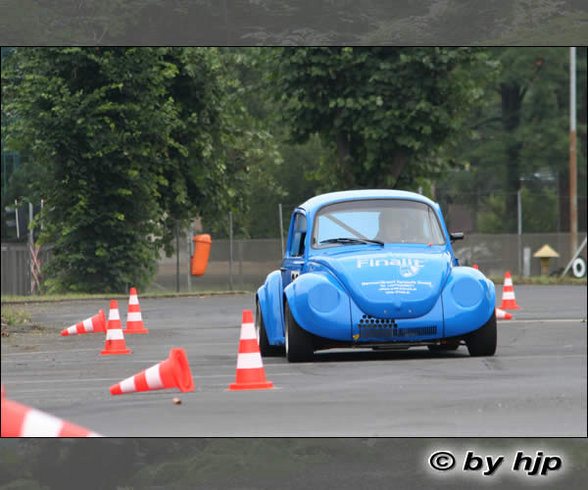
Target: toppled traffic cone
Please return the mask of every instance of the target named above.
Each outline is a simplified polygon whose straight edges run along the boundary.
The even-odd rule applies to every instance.
[[[495,308],[496,316],[497,319],[500,320],[508,320],[512,319],[512,315],[509,313],[500,309],[501,308]]]
[[[269,389],[273,388],[273,383],[266,379],[259,347],[256,335],[252,312],[251,310],[244,310],[242,316],[242,321],[238,354],[235,383],[230,384],[228,389],[231,391],[238,390],[252,390]]]
[[[120,354],[127,354],[131,352],[130,349],[126,348],[119,312],[116,300],[111,300],[106,335],[105,348],[101,351],[101,355]]]
[[[180,348],[175,348],[170,351],[168,359],[153,366],[110,387],[110,394],[117,395],[135,392],[176,388],[183,392],[194,391],[194,385],[192,375],[184,349]]]
[[[1,402],[1,437],[101,437],[100,434],[63,420],[59,418],[41,411],[4,398],[3,396]]]
[[[513,285],[510,272],[506,270],[505,276],[502,297],[502,302],[499,308],[504,310],[505,309],[520,309],[516,302]]]
[[[131,333],[148,333],[148,331],[144,326],[142,319],[141,311],[136,289],[135,287],[131,287],[128,308],[126,329],[125,332],[130,334]]]
[[[104,312],[101,308],[98,314],[84,320],[61,331],[61,335],[64,336],[97,332],[106,332],[106,320]]]

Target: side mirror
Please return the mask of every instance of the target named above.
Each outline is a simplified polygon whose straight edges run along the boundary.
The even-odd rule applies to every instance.
[[[451,242],[453,242],[456,240],[460,240],[464,239],[464,233],[462,232],[455,232],[449,234]]]

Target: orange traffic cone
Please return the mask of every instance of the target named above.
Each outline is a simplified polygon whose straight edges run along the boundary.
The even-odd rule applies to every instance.
[[[100,437],[100,434],[63,420],[41,411],[1,397],[1,437]]]
[[[472,267],[477,270],[479,270],[479,268],[477,264],[473,264]]]
[[[111,300],[106,335],[105,348],[101,351],[101,355],[118,354],[127,354],[131,352],[130,350],[126,348],[119,312],[116,300]]]
[[[135,287],[131,287],[130,291],[130,295],[128,307],[127,321],[125,333],[148,333],[148,330],[144,328],[141,312],[136,289]]]
[[[106,332],[106,321],[104,311],[100,308],[99,313],[61,331],[61,335],[64,336],[97,332]]]
[[[502,309],[520,309],[516,302],[513,285],[510,272],[506,270],[505,276],[502,297],[502,302],[499,308]]]
[[[238,390],[251,390],[268,389],[273,388],[273,383],[266,379],[259,347],[255,331],[252,312],[251,310],[244,310],[242,316],[242,321],[238,354],[235,383],[230,384],[228,389],[231,391]]]
[[[175,348],[170,351],[168,359],[153,366],[110,387],[110,394],[117,395],[135,392],[176,388],[183,392],[194,391],[194,385],[192,376],[185,351],[181,348]]]
[[[501,308],[495,308],[496,316],[497,319],[500,320],[508,320],[512,319],[512,315],[509,313],[500,309]]]

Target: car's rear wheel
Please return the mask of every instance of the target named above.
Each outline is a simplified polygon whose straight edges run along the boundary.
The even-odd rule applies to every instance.
[[[443,344],[435,345],[429,345],[428,347],[431,352],[444,352],[457,350],[460,344],[459,341],[451,341],[453,342],[448,342]]]
[[[497,342],[497,332],[496,315],[495,310],[490,318],[482,327],[468,335],[465,340],[469,352],[471,356],[492,356],[495,354]]]
[[[270,345],[268,338],[263,317],[258,300],[256,300],[256,306],[255,329],[261,355],[265,357],[278,357],[283,355],[284,351],[283,347]]]
[[[285,347],[286,357],[289,362],[308,362],[313,360],[314,355],[312,338],[310,334],[302,329],[297,323],[293,317],[286,300],[284,303],[285,329]]]

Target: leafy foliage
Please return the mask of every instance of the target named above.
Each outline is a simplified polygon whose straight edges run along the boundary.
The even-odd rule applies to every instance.
[[[42,178],[33,182],[37,193],[46,199],[42,240],[53,243],[53,258],[47,268],[49,289],[94,292],[123,291],[130,284],[142,287],[151,280],[161,245],[168,247],[178,224],[200,212],[204,215],[226,201],[236,169],[227,167],[221,144],[232,111],[224,106],[228,81],[214,50],[196,48],[183,50],[172,48],[63,48],[59,49],[20,49],[8,58],[3,73],[3,110],[8,121],[8,144],[17,149],[29,149],[35,158],[28,161]]]
[[[522,188],[523,228],[525,232],[560,231],[567,229],[567,202],[561,198],[568,194],[569,168],[569,48],[492,48],[491,53],[500,63],[500,75],[486,86],[487,103],[476,107],[469,117],[474,132],[471,140],[463,145],[456,154],[468,162],[468,170],[458,177],[451,175],[438,181],[439,197],[442,201],[458,198],[480,212],[477,228],[486,232],[515,232],[517,228],[517,192]],[[586,50],[581,48],[578,52],[578,102],[578,163],[586,160]],[[578,164],[578,196],[586,196],[586,167]],[[558,204],[554,195],[561,196]]]
[[[285,118],[291,121],[293,140],[301,142],[317,132],[331,149],[331,158],[322,162],[320,177],[326,187],[411,187],[417,178],[436,175],[446,167],[445,151],[456,143],[466,128],[462,121],[468,110],[483,97],[482,82],[493,73],[494,66],[482,50],[433,48],[284,48],[279,57],[279,69],[276,79],[285,109]]]

